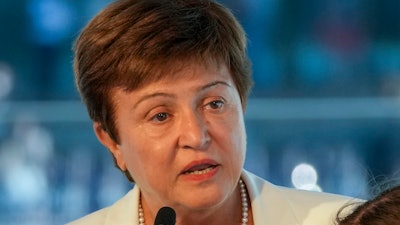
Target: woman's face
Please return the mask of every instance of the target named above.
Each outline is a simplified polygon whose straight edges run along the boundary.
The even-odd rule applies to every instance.
[[[157,208],[167,205],[180,210],[204,209],[215,206],[220,206],[229,199],[237,184],[244,161],[246,144],[246,138],[242,107],[239,95],[229,71],[225,65],[218,67],[206,67],[196,64],[189,64],[173,76],[150,84],[132,92],[116,91],[113,97],[116,108],[116,125],[120,139],[119,145],[112,141],[105,132],[101,130],[99,125],[94,124],[96,132],[101,142],[107,146],[115,157],[118,165],[123,170],[128,169],[136,183],[141,189],[144,201],[151,208]]]

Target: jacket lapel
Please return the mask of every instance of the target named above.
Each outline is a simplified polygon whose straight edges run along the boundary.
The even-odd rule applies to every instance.
[[[105,225],[123,225],[127,224],[132,225],[139,224],[138,221],[138,214],[139,192],[139,188],[135,186],[132,190],[131,190],[122,198],[111,206],[106,216]]]
[[[299,225],[298,218],[297,220],[295,213],[291,209],[290,203],[286,200],[282,194],[276,186],[257,177],[245,171],[242,173],[242,178],[246,184],[250,197],[253,216],[254,225]]]

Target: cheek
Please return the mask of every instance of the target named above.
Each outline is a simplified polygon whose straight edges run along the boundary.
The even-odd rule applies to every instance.
[[[234,174],[240,173],[243,167],[245,159],[246,149],[246,135],[244,127],[244,124],[239,117],[229,123],[231,125],[225,127],[224,131],[219,133],[219,140],[220,140],[219,144],[220,148],[223,152],[221,152],[223,157],[228,169],[229,173]]]
[[[236,146],[234,146],[237,152],[238,156],[239,157],[243,160],[246,152],[246,148],[247,142],[246,144],[247,139],[246,132],[243,115],[243,114],[240,108],[238,112],[237,110],[237,117],[235,123],[235,127],[232,128],[234,131],[232,135],[234,136],[232,137]]]
[[[232,115],[222,123],[220,123],[219,131],[219,139],[223,140],[226,144],[226,146],[230,146],[229,151],[234,151],[238,156],[244,154],[246,146],[246,134],[242,111],[233,111],[229,114]]]
[[[168,153],[171,145],[168,141],[168,138],[154,138],[150,137],[144,132],[139,129],[134,129],[136,130],[130,132],[130,135],[125,136],[121,137],[121,146],[123,157],[127,165],[129,170],[134,174],[140,171],[145,171],[150,172],[156,168],[159,168],[162,164],[167,161],[169,155],[162,155]]]
[[[149,151],[151,148],[151,142],[141,135],[136,129],[131,129],[133,130],[128,130],[121,132],[120,138],[121,144],[121,150],[122,156],[126,163],[128,168],[131,172],[135,171],[137,167],[141,168],[140,167],[147,164],[146,162],[151,158],[151,151]],[[144,163],[138,163],[142,161]]]
[[[245,127],[243,122],[239,121],[239,122],[236,128],[234,128],[235,130],[232,135],[234,137],[232,137],[235,144],[234,149],[236,149],[236,154],[237,152],[238,157],[244,158],[244,156],[246,152],[246,134]]]

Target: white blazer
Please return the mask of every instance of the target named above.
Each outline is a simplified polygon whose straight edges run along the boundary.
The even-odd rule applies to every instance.
[[[241,177],[246,184],[250,196],[254,225],[332,225],[337,212],[343,206],[354,199],[344,196],[326,193],[299,190],[291,188],[283,187],[272,184],[257,176],[244,170]],[[69,225],[138,225],[138,216],[139,188],[136,186],[119,200],[110,206],[99,210],[68,224]]]

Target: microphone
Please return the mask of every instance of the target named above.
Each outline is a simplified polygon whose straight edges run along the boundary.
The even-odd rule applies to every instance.
[[[176,214],[174,210],[170,207],[165,206],[161,208],[160,208],[156,216],[154,225],[175,225],[176,219]]]

